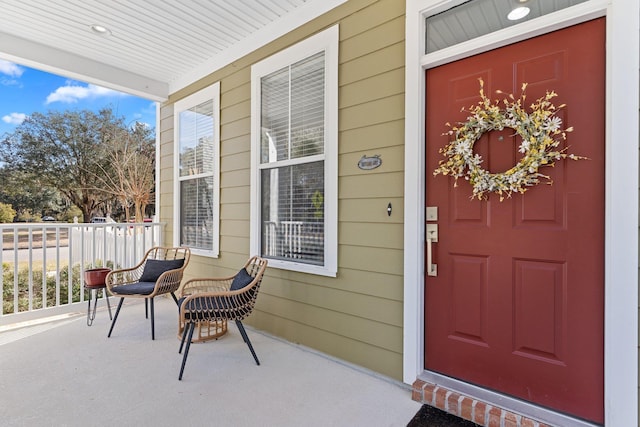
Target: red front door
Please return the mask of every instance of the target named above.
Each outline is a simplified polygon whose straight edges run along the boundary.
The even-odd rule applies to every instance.
[[[426,205],[438,208],[438,219],[429,222],[438,225],[439,239],[432,245],[433,262],[437,264],[437,277],[425,276],[425,369],[449,376],[569,414],[598,422],[603,422],[604,204],[604,123],[605,20],[601,18],[426,71]],[[560,95],[551,101],[557,106],[567,104],[559,113],[564,128],[574,127],[566,142],[570,152],[590,160],[559,160],[554,167],[540,169],[553,179],[553,185],[541,184],[501,202],[495,193],[486,201],[470,200],[472,192],[469,182],[459,179],[455,189],[452,178],[433,174],[443,156],[437,151],[448,143],[445,123],[466,122],[466,113],[460,111],[479,102],[479,78],[483,79],[485,92],[492,100],[504,98],[497,90],[520,97],[522,83],[527,82],[527,105],[552,90]],[[519,161],[518,140],[511,129],[486,133],[473,148],[484,160],[483,167],[495,173],[506,170]]]

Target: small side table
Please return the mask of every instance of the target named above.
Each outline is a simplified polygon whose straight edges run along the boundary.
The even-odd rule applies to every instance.
[[[105,268],[95,268],[93,269],[85,270],[84,274],[85,282],[85,288],[91,290],[91,295],[88,300],[87,322],[87,326],[91,326],[95,318],[97,308],[98,292],[101,288],[107,303],[110,320],[112,316],[108,293],[106,289],[105,279],[107,274],[112,270]],[[93,307],[93,311],[91,308],[92,302],[91,304],[92,295],[94,300]]]

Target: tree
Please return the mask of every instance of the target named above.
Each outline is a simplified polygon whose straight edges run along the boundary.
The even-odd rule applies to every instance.
[[[43,184],[38,176],[28,176],[26,173],[13,169],[10,165],[6,164],[0,167],[0,181],[3,185],[0,188],[0,203],[10,204],[16,212],[19,219],[23,219],[35,216],[47,215],[64,210],[64,205],[59,193],[55,190]]]
[[[151,129],[141,123],[136,122],[130,129],[114,129],[109,142],[107,151],[108,167],[95,176],[96,180],[100,185],[101,189],[116,198],[125,211],[126,221],[130,218],[130,209],[133,205],[135,219],[141,222],[147,205],[152,201],[155,182],[155,143]]]
[[[16,211],[13,209],[11,205],[0,203],[0,223],[11,223],[16,215]]]
[[[140,130],[127,128],[122,117],[116,117],[110,108],[105,108],[96,113],[89,110],[40,113],[34,113],[18,126],[13,134],[8,135],[0,143],[0,153],[5,164],[11,165],[12,170],[22,173],[25,180],[37,184],[42,188],[49,187],[59,192],[61,196],[81,210],[84,221],[89,221],[100,206],[107,206],[116,196],[110,187],[104,185],[117,171],[119,157],[113,155],[114,151],[118,151],[118,140],[137,140]],[[121,203],[128,203],[124,198],[124,187],[118,199]],[[151,130],[144,134],[148,138]]]

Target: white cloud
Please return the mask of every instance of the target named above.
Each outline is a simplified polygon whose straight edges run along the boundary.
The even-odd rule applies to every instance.
[[[82,99],[121,95],[121,93],[113,90],[90,84],[86,86],[82,86],[72,83],[67,83],[67,85],[58,88],[47,96],[46,105],[54,102],[71,103],[75,103]]]
[[[7,75],[11,77],[19,77],[23,74],[24,70],[23,68],[11,62],[0,59],[0,73]]]
[[[14,112],[4,116],[3,115],[2,120],[6,123],[16,125],[20,124],[26,119],[27,115],[23,113],[18,113]]]

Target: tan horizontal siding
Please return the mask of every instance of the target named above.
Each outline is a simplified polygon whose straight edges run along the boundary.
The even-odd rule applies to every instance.
[[[231,219],[225,219],[221,224],[220,231],[222,235],[244,237],[249,238],[249,220]],[[229,268],[233,267],[230,264]],[[246,255],[248,258],[248,251]]]
[[[393,145],[390,141],[403,145],[404,131],[404,120],[398,120],[394,121],[374,124],[363,128],[350,129],[341,131],[339,137],[339,152],[342,154],[347,153],[369,151],[387,147]]]
[[[354,82],[351,84],[341,87],[339,92],[340,108],[350,107],[368,102],[377,99],[381,99],[404,93],[404,68],[397,68]]]
[[[401,275],[403,272],[403,257],[402,250],[398,250],[385,248],[339,245],[339,265],[348,268],[366,271],[393,274]]]
[[[221,141],[221,157],[224,159],[226,156],[250,151],[250,135],[249,134],[245,135],[242,135]]]
[[[266,307],[265,313],[272,313],[283,319],[323,331],[336,337],[346,338],[355,342],[363,342],[372,347],[378,348],[398,353],[402,348],[402,341],[401,334],[398,338],[398,332],[402,328],[380,322],[373,328],[370,320],[346,314],[340,311],[330,311],[318,307],[300,303],[296,301],[273,297],[265,292],[255,306],[262,311],[261,307]]]
[[[340,223],[350,224],[355,222],[360,223],[365,223],[398,224],[402,225],[403,215],[403,199],[400,197],[381,197],[379,198],[355,199],[346,199],[340,200],[339,205],[340,212],[343,212]],[[387,207],[390,202],[392,205],[392,213],[390,217],[387,212]]]
[[[338,23],[340,27],[339,76],[338,209],[338,272],[336,278],[268,268],[254,315],[247,319],[247,323],[288,340],[308,346],[397,379],[402,377],[403,268],[404,122],[404,2],[397,0],[351,0],[326,14],[264,47],[171,96],[170,104],[219,80],[221,90],[220,255],[217,259],[196,257],[186,272],[187,277],[234,274],[249,256],[250,232],[251,65],[315,33]],[[164,106],[162,110],[164,132],[160,139],[167,158],[162,160],[163,199],[167,200],[171,195],[173,160],[173,112]],[[358,168],[358,162],[363,155],[380,155],[383,164],[377,169],[365,171]],[[389,202],[393,207],[392,216],[386,214]]]
[[[369,126],[375,124],[402,119],[404,118],[404,95],[399,94],[358,105],[341,109],[339,114],[340,126],[340,130],[344,130]]]
[[[389,224],[375,223],[371,224],[364,222],[341,222],[339,229],[339,239],[340,245],[348,246],[360,246],[376,248],[386,248],[400,250],[403,248],[403,224]]]
[[[221,189],[220,197],[222,205],[229,203],[248,203],[250,194],[250,188],[246,186],[242,186],[240,187],[226,187]]]
[[[250,173],[249,169],[239,170],[229,171],[221,174],[221,184],[223,188],[228,187],[249,186],[250,178]]]
[[[339,196],[341,199],[356,198],[375,198],[383,196],[392,197],[402,197],[404,191],[402,186],[404,178],[403,173],[399,172],[391,173],[350,176],[340,179],[339,186]]]
[[[362,8],[352,15],[345,17],[341,22],[341,37],[347,39],[363,33],[370,32],[371,28],[376,28],[381,26],[387,22],[401,16],[404,20],[405,8],[405,2],[397,0],[383,0],[370,4]]]
[[[386,72],[391,71],[404,66],[404,60],[405,50],[404,43],[398,43],[361,57],[344,64],[341,69],[341,86],[349,84]]]
[[[235,203],[233,204],[225,204],[221,206],[220,214],[221,220],[245,220],[249,221],[249,203]]]
[[[345,267],[341,267],[335,279],[329,280],[322,276],[308,275],[300,273],[283,270],[273,269],[267,269],[267,275],[268,281],[284,281],[294,283],[301,285],[305,284],[349,291],[358,294],[375,296],[388,299],[395,301],[402,301],[402,277],[396,275],[376,272],[352,269]]]
[[[404,39],[404,16],[400,16],[367,31],[343,40],[340,47],[340,57],[342,61],[346,62],[356,58],[361,58],[370,55],[372,52],[381,50],[398,43],[403,43]]]
[[[322,317],[330,317],[334,314],[344,320],[348,317],[368,320],[375,319],[378,327],[385,324],[397,327],[401,325],[402,304],[396,301],[391,303],[387,299],[361,294],[356,294],[346,290],[331,288],[321,285],[307,285],[297,282],[282,280],[270,280],[266,279],[263,291],[267,295],[292,305],[291,309],[286,311],[277,310],[282,316],[303,321],[311,325],[321,323],[316,319]],[[339,321],[324,319],[325,325],[323,329],[335,332],[344,331],[351,326]],[[359,334],[368,334],[364,330]],[[398,315],[400,315],[400,323],[398,323]],[[376,344],[384,347],[383,343]],[[308,314],[313,310],[313,315]]]
[[[402,372],[402,358],[397,351],[392,351],[325,331],[321,329],[285,319],[275,314],[258,310],[246,322],[251,325],[260,328],[264,328],[279,336],[286,337],[290,342],[305,344],[312,341],[314,348],[318,350],[390,377],[398,377],[398,372]],[[399,327],[397,333],[402,334]]]

